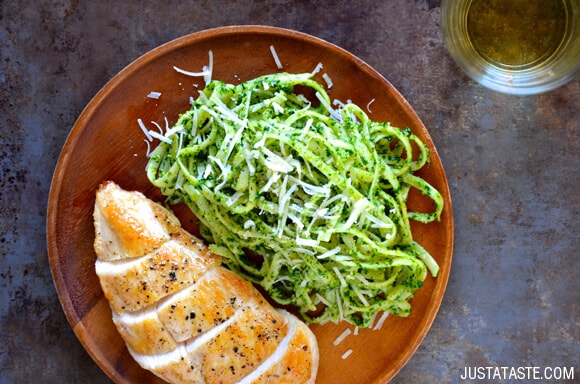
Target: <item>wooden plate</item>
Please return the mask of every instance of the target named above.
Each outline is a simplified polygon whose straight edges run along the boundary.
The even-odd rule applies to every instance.
[[[450,195],[444,170],[428,132],[409,104],[388,81],[362,61],[344,50],[320,39],[294,31],[262,26],[235,26],[204,31],[179,38],[150,51],[129,65],[104,86],[83,111],[66,141],[55,170],[49,198],[47,224],[48,250],[53,277],[63,308],[76,335],[97,364],[117,383],[162,383],[159,379],[141,368],[134,362],[113,325],[108,303],[104,297],[94,270],[95,254],[93,248],[94,233],[92,216],[96,187],[105,180],[113,180],[126,189],[141,191],[153,200],[162,201],[161,194],[148,182],[144,170],[147,163],[145,137],[137,122],[139,118],[147,124],[154,120],[163,126],[167,117],[170,124],[189,107],[189,98],[204,86],[203,79],[189,77],[174,71],[173,66],[199,72],[208,62],[208,51],[213,51],[213,78],[233,83],[279,71],[269,47],[274,47],[286,72],[312,72],[319,62],[324,66],[318,76],[326,72],[332,80],[331,97],[344,101],[351,100],[363,108],[369,104],[371,119],[379,121],[390,121],[394,126],[409,127],[428,144],[431,150],[431,165],[420,174],[443,193],[446,205],[440,222],[426,225],[413,223],[414,236],[434,257],[442,267],[437,278],[428,277],[425,283],[412,300],[413,312],[408,318],[389,317],[380,330],[366,329],[348,337],[336,347],[332,343],[349,325],[341,324],[313,325],[313,329],[319,341],[320,355],[319,383],[384,383],[390,380],[410,358],[427,333],[435,317],[443,297],[451,266],[453,242],[453,221]],[[188,214],[185,210],[177,210],[185,228],[192,230]],[[148,97],[150,92],[161,92],[159,99]],[[352,353],[346,360],[341,357],[349,349]]]

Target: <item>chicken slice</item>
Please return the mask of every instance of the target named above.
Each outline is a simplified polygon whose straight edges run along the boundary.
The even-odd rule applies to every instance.
[[[220,332],[209,340],[201,342],[194,341],[186,346],[190,360],[196,365],[196,362],[204,372],[206,383],[235,383],[251,372],[276,351],[277,347],[288,331],[288,325],[286,319],[278,312],[270,307],[260,306],[242,307],[231,322]]]
[[[113,309],[118,313],[130,312],[140,310],[170,294],[191,285],[210,268],[220,263],[219,258],[209,253],[206,246],[181,230],[152,252],[139,258],[110,261],[103,261],[97,260],[95,264],[96,272],[100,279],[103,290]]]
[[[302,322],[292,315],[282,310],[281,311],[287,319],[290,329],[288,334],[279,345],[275,353],[266,360],[249,375],[239,382],[239,384],[260,384],[275,383],[280,384],[309,383],[314,384],[319,360],[319,353],[316,341],[310,329]]]
[[[129,347],[129,350],[131,354],[141,367],[148,370],[157,376],[169,383],[184,384],[201,384],[206,383],[203,372],[190,361],[184,344],[180,344],[176,349],[166,354],[144,355],[138,354]]]
[[[98,259],[105,261],[144,256],[158,248],[171,237],[172,233],[180,230],[180,224],[177,218],[169,211],[158,204],[154,204],[139,192],[129,192],[122,189],[112,182],[106,182],[101,185],[96,197],[94,216],[96,235],[94,246]]]
[[[173,337],[160,320],[158,316],[156,305],[153,305],[146,310],[135,313],[119,315],[113,311],[113,321],[118,331],[121,335],[128,346],[137,353],[145,355],[150,355],[169,352],[174,350],[179,346]]]
[[[162,303],[158,309],[158,315],[165,329],[167,329],[178,342],[189,340],[201,334],[231,318],[238,309],[244,306],[251,305],[267,306],[265,300],[251,284],[234,273],[224,268],[219,267],[207,271],[203,277],[195,284],[184,290]]]

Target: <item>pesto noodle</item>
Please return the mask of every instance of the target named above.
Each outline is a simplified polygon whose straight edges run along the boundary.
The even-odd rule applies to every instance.
[[[431,255],[412,238],[409,219],[426,223],[440,219],[444,201],[439,192],[414,172],[429,162],[429,151],[425,144],[408,129],[399,129],[387,123],[371,121],[363,110],[351,102],[334,109],[325,88],[313,79],[311,74],[276,73],[233,85],[214,80],[209,83],[192,105],[165,134],[164,138],[151,154],[147,168],[147,177],[168,199],[169,203],[185,203],[199,219],[203,236],[211,243],[210,250],[223,257],[228,267],[247,279],[262,286],[275,301],[283,305],[294,305],[307,321],[320,323],[345,320],[359,327],[369,327],[380,311],[406,317],[411,311],[409,300],[424,281],[428,271],[435,277],[439,267]],[[433,212],[409,212],[406,204],[410,188],[415,188],[433,201]]]

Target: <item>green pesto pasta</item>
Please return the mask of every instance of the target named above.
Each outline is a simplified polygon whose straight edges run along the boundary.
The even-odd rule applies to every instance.
[[[263,287],[277,303],[295,306],[307,321],[319,323],[345,320],[359,327],[369,327],[380,311],[406,317],[410,312],[410,301],[416,289],[421,287],[429,271],[436,277],[439,268],[433,257],[412,238],[409,219],[427,223],[439,219],[443,208],[443,199],[438,191],[413,173],[429,162],[429,151],[425,144],[408,129],[399,129],[387,123],[371,121],[363,110],[354,104],[347,103],[334,110],[325,88],[313,79],[311,74],[276,73],[234,85],[212,80],[192,105],[165,134],[164,138],[150,155],[147,170],[148,179],[163,192],[169,203],[185,203],[200,221],[200,227],[213,252],[223,257],[227,266],[245,278]],[[410,188],[415,188],[433,201],[433,212],[408,212],[406,202]]]

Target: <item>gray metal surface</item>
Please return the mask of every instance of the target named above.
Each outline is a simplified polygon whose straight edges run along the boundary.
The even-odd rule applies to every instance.
[[[456,228],[454,258],[449,284],[440,312],[422,345],[393,383],[459,383],[466,367],[574,367],[576,380],[580,379],[579,269],[578,264],[580,199],[579,186],[580,80],[546,94],[526,97],[507,96],[484,89],[461,73],[445,50],[439,27],[439,1],[288,1],[110,1],[5,1],[0,1],[0,351],[0,383],[109,383],[81,346],[67,324],[52,282],[45,243],[46,206],[52,173],[61,148],[72,125],[90,99],[118,71],[145,52],[176,37],[207,28],[235,24],[265,24],[295,29],[323,38],[354,53],[379,71],[406,97],[430,131],[446,170],[453,198]]]

